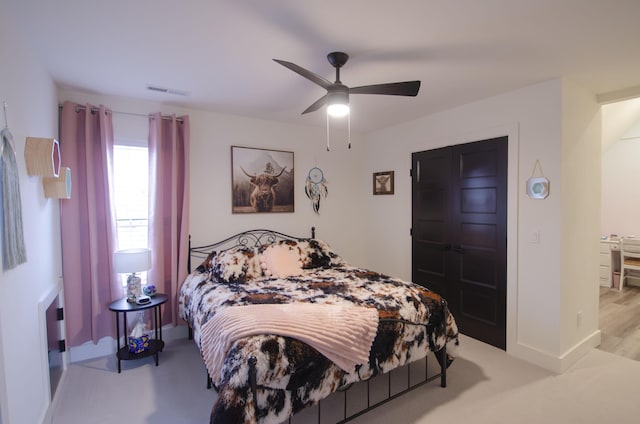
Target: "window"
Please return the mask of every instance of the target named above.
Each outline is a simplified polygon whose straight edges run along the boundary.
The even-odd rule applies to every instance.
[[[148,248],[148,148],[144,147],[116,144],[114,148],[114,196],[116,220],[116,227],[118,243],[117,249],[142,248]],[[146,272],[140,275],[143,285],[146,281]],[[126,276],[122,276],[123,285],[126,285]]]

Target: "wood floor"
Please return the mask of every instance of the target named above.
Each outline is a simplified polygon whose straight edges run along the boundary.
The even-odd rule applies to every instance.
[[[600,288],[600,326],[602,337],[599,349],[625,357],[640,361],[640,287],[627,286],[621,292],[616,289]]]

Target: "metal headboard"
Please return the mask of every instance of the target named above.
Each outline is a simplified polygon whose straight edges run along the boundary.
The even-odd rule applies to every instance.
[[[258,247],[265,244],[269,244],[281,240],[301,241],[308,238],[291,236],[277,231],[265,229],[255,229],[242,232],[229,237],[223,240],[207,245],[192,247],[190,234],[189,239],[188,273],[192,272],[191,260],[193,258],[205,260],[212,251],[222,251],[241,246],[250,247]],[[315,238],[315,227],[311,227],[311,239]]]

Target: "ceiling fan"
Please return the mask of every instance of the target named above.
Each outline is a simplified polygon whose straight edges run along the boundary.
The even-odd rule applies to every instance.
[[[276,59],[272,59],[276,62],[297,73],[327,90],[326,94],[315,102],[301,113],[304,114],[315,111],[326,104],[328,114],[334,116],[344,116],[349,114],[349,94],[375,94],[405,96],[417,96],[421,82],[418,80],[414,81],[398,82],[354,87],[350,88],[340,82],[340,69],[347,61],[349,57],[346,53],[340,52],[332,52],[327,55],[328,62],[336,68],[336,82],[332,82],[320,76],[293,63]]]

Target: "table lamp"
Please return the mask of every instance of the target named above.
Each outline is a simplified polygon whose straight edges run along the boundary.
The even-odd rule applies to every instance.
[[[133,303],[142,295],[141,280],[135,273],[146,271],[151,268],[151,250],[144,248],[135,248],[133,249],[127,249],[116,251],[114,255],[115,269],[115,273],[130,273],[127,279],[127,301]]]

